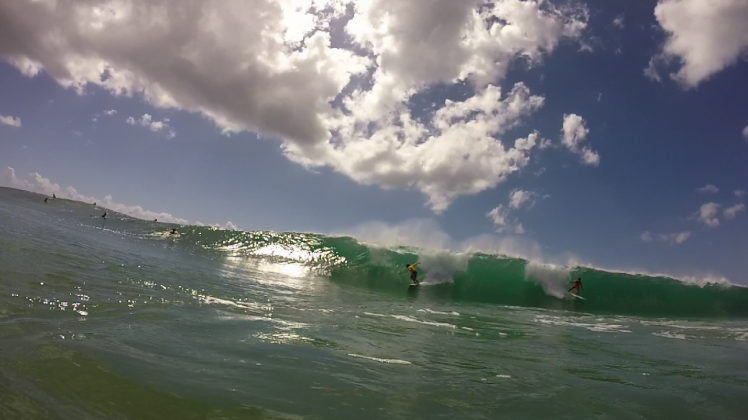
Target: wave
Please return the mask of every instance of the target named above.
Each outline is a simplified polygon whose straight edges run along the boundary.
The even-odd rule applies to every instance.
[[[420,260],[419,275],[423,286],[418,289],[419,296],[440,300],[574,310],[597,313],[661,317],[706,318],[748,317],[748,289],[725,282],[691,281],[664,276],[614,272],[582,266],[568,267],[539,263],[519,258],[478,253],[462,253],[406,247],[384,247],[362,243],[351,237],[328,237],[321,234],[229,231],[202,227],[188,227],[177,241],[186,246],[210,252],[218,252],[248,258],[263,258],[303,264],[315,273],[339,284],[360,287],[395,295],[404,293],[409,282],[406,265]],[[584,302],[568,296],[569,281],[581,277],[584,283]]]
[[[304,265],[315,276],[322,276],[337,284],[364,288],[401,297],[406,292],[410,277],[404,265],[420,261],[419,276],[422,286],[416,290],[420,297],[438,300],[573,310],[586,312],[657,317],[704,318],[748,317],[748,288],[710,279],[679,279],[667,276],[617,272],[582,266],[569,267],[539,263],[519,258],[473,252],[464,253],[395,246],[386,247],[363,243],[351,237],[332,237],[319,234],[224,230],[215,227],[181,226],[144,221],[112,212],[106,227],[151,241],[170,241],[187,253],[218,253],[234,257],[267,259]],[[569,281],[581,276],[584,284],[584,302],[568,296]],[[71,201],[65,204],[88,216],[91,205]],[[163,234],[175,227],[179,228],[179,237]]]

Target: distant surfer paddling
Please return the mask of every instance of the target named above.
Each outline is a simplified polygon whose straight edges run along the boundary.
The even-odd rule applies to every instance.
[[[572,283],[574,283],[572,287],[567,291],[571,293],[572,290],[576,290],[577,292],[577,294],[583,290],[582,282],[581,278],[578,278],[577,280]]]
[[[414,285],[419,285],[419,281],[417,279],[418,274],[417,270],[417,266],[421,263],[419,262],[418,262],[414,264],[406,264],[406,268],[408,268],[411,274],[410,273],[410,278]]]

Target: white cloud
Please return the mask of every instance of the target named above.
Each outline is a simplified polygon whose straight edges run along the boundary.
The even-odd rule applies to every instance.
[[[108,209],[133,217],[146,220],[158,219],[159,222],[184,224],[192,224],[203,225],[198,222],[193,223],[164,212],[155,212],[147,210],[140,206],[133,206],[115,202],[111,195],[106,195],[103,199],[82,195],[73,187],[62,188],[57,184],[42,176],[38,173],[31,173],[25,178],[16,176],[14,168],[8,166],[0,175],[0,186],[25,190],[49,196],[56,195],[56,197],[89,203],[95,203],[100,207]],[[233,223],[229,222],[225,225],[212,225],[218,227],[235,230],[238,228]]]
[[[424,193],[433,211],[444,211],[455,198],[493,188],[527,165],[531,151],[527,138],[518,145],[501,136],[522,123],[543,105],[544,99],[519,82],[507,93],[497,87],[514,60],[537,65],[564,40],[579,40],[588,23],[586,6],[558,6],[543,0],[437,0],[251,0],[202,1],[140,0],[100,2],[60,0],[52,2],[24,1],[0,2],[0,41],[0,53],[29,77],[44,70],[61,85],[82,91],[89,84],[101,86],[116,95],[142,94],[153,106],[201,113],[227,132],[247,130],[281,141],[286,157],[308,168],[329,167],[360,183],[388,188],[412,188]],[[430,114],[409,107],[410,99],[440,83],[473,90],[465,101],[446,101]],[[354,44],[350,50],[339,46],[331,35],[333,19]]]
[[[510,207],[514,209],[519,209],[523,207],[531,207],[534,203],[534,199],[537,195],[535,192],[522,190],[520,189],[514,189],[510,194]]]
[[[742,134],[744,138],[744,139],[748,141],[748,125],[743,129]]]
[[[592,166],[598,166],[600,162],[600,158],[598,153],[588,148],[584,148],[582,151],[582,162],[587,165]]]
[[[112,109],[111,110],[107,110],[103,111],[104,114],[108,116],[112,116],[116,114],[117,112],[116,110]]]
[[[699,192],[706,193],[716,193],[720,190],[715,186],[710,184],[708,184],[704,187],[702,187],[698,189]]]
[[[492,222],[497,232],[502,232],[507,229],[508,224],[507,217],[510,213],[510,209],[506,207],[502,204],[499,204],[498,206],[489,211],[486,215]]]
[[[711,202],[702,205],[697,213],[697,220],[702,223],[710,227],[716,227],[720,225],[720,222],[717,216],[718,211],[721,206],[716,203]]]
[[[734,193],[736,197],[740,198],[744,196],[745,196],[746,192],[743,190],[735,190]]]
[[[538,197],[538,193],[519,189],[514,189],[509,194],[509,202],[507,205],[501,204],[489,211],[486,215],[492,222],[496,231],[500,233],[507,232],[518,234],[522,234],[526,233],[525,229],[522,224],[517,221],[516,218],[510,218],[510,215],[514,212],[521,209],[528,209],[533,207]]]
[[[147,114],[142,115],[139,120],[136,120],[132,117],[128,117],[126,121],[129,125],[134,125],[137,123],[142,126],[147,127],[150,131],[155,132],[165,132],[168,138],[172,138],[176,136],[176,134],[173,128],[169,126],[168,121],[170,120],[166,119],[159,121],[154,121],[151,115],[146,113]]]
[[[742,0],[660,0],[655,9],[655,15],[661,27],[667,34],[666,41],[658,55],[664,58],[650,61],[650,66],[655,66],[672,58],[678,58],[679,68],[672,78],[687,87],[694,87],[714,74],[736,63],[748,47],[748,1]]]
[[[21,120],[19,117],[7,116],[0,115],[0,125],[5,125],[15,127],[21,127]]]
[[[581,160],[584,164],[592,166],[598,166],[600,161],[599,154],[586,146],[580,147],[582,143],[586,140],[589,130],[585,126],[585,121],[581,116],[574,114],[564,114],[564,118],[562,130],[563,134],[562,141],[563,145],[570,151],[581,156]]]
[[[625,27],[624,19],[624,15],[623,14],[619,14],[613,21],[613,25],[617,28],[622,29]]]
[[[723,214],[726,219],[734,219],[738,213],[745,210],[745,205],[741,203],[739,203],[724,210]]]
[[[690,238],[692,232],[687,231],[655,235],[648,231],[642,233],[640,237],[643,242],[653,242],[655,239],[662,242],[667,242],[671,244],[681,244]]]
[[[660,240],[674,244],[682,244],[690,237],[691,233],[690,231],[683,231],[685,232],[680,232],[665,234],[660,234],[659,236]]]
[[[666,61],[661,54],[653,57],[649,59],[648,66],[642,71],[645,77],[654,82],[662,83],[661,77],[659,73],[658,66],[661,66]]]

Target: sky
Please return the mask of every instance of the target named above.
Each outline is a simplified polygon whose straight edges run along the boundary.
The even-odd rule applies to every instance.
[[[168,222],[208,224],[230,229],[292,231],[349,234],[379,242],[510,254],[551,262],[733,281],[748,286],[748,221],[745,210],[748,177],[748,3],[744,0],[575,1],[507,0],[233,0],[22,0],[0,3],[0,185],[97,203],[132,216]]]

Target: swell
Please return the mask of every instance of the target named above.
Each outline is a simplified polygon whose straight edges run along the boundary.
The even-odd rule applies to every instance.
[[[328,237],[316,234],[260,232],[235,232],[206,228],[194,228],[181,238],[188,243],[196,234],[202,249],[255,258],[265,258],[303,263],[320,275],[326,276],[333,282],[396,295],[406,293],[409,275],[404,265],[420,261],[419,276],[423,284],[416,293],[426,298],[457,301],[584,311],[598,313],[660,317],[703,318],[748,318],[748,288],[727,284],[698,285],[674,278],[610,272],[586,267],[564,267],[540,264],[522,259],[476,253],[468,254],[400,247],[388,248],[364,244],[350,237]],[[583,301],[568,297],[569,280],[581,277],[584,283]]]
[[[113,213],[112,220],[107,222],[108,228],[148,240],[171,241],[183,252],[229,255],[242,258],[263,258],[280,262],[291,261],[305,265],[317,275],[324,276],[333,282],[400,296],[407,292],[408,274],[405,264],[421,261],[419,272],[423,285],[415,291],[420,297],[455,301],[576,310],[587,312],[659,317],[712,318],[748,317],[748,288],[727,284],[698,285],[668,277],[618,273],[584,267],[563,267],[540,264],[522,259],[476,253],[466,254],[401,247],[390,248],[368,245],[348,237],[328,237],[320,234],[230,231],[210,227],[180,226],[144,221]],[[585,301],[568,297],[569,281],[578,277],[583,279]],[[91,205],[69,201],[61,204],[86,215],[80,219],[95,223],[89,217]],[[167,234],[173,226],[179,229],[181,236],[174,238]]]

